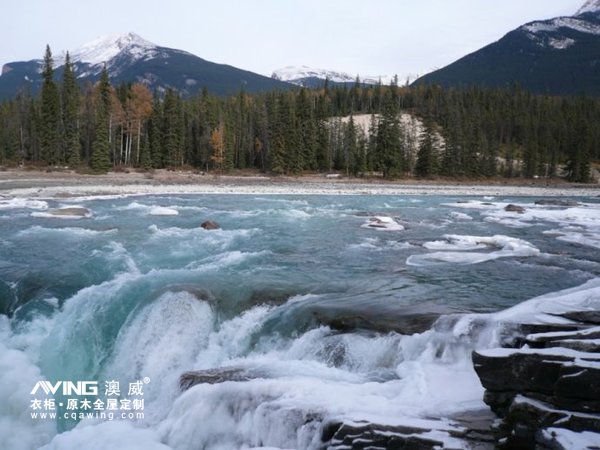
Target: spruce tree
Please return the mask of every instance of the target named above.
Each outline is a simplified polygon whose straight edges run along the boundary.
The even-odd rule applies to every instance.
[[[67,51],[65,62],[63,76],[63,87],[62,91],[63,111],[64,141],[64,152],[66,162],[71,166],[77,166],[80,162],[80,141],[79,132],[78,115],[80,100],[80,95],[69,54]]]
[[[384,178],[396,178],[402,174],[403,166],[403,151],[401,139],[401,130],[398,115],[399,114],[397,101],[391,91],[387,91],[384,97],[383,111],[378,125],[376,141],[376,168],[382,172]]]
[[[344,130],[344,159],[343,168],[347,176],[351,174],[355,176],[358,174],[358,167],[357,162],[359,159],[358,151],[357,134],[353,116],[351,114],[349,121]]]
[[[175,167],[182,165],[184,161],[183,152],[183,116],[180,96],[174,91],[170,89],[166,93],[163,106],[163,140],[166,159],[168,166]]]
[[[41,122],[40,126],[41,148],[41,156],[42,160],[50,165],[56,165],[62,163],[64,158],[61,149],[61,116],[59,92],[53,78],[54,74],[52,53],[49,46],[47,45],[42,69],[43,81],[41,92]]]
[[[96,121],[95,138],[92,146],[91,167],[94,172],[99,173],[105,173],[111,168],[110,153],[109,130],[109,123],[111,103],[111,88],[106,67],[103,70],[98,87],[98,95],[96,109]]]
[[[419,141],[419,147],[417,155],[417,161],[415,167],[415,175],[418,177],[429,177],[435,175],[438,169],[437,159],[437,155],[434,144],[434,139],[431,125],[425,124],[422,134]]]
[[[149,123],[149,150],[151,162],[151,166],[154,168],[163,168],[165,159],[163,153],[162,110],[162,104],[157,96],[154,100],[153,111]]]

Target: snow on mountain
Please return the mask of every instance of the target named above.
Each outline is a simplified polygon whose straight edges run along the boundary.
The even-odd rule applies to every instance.
[[[541,21],[535,21],[522,26],[520,30],[526,33],[526,35],[540,47],[550,47],[559,50],[564,50],[572,46],[577,42],[573,37],[567,35],[573,32],[595,35],[600,35],[600,23],[596,17],[588,15],[591,13],[595,14],[600,13],[600,0],[588,0],[578,11],[574,17],[558,17],[553,19]]]
[[[576,16],[586,13],[590,13],[591,12],[593,13],[600,12],[600,0],[587,0],[585,4],[577,11]]]
[[[600,25],[582,19],[571,17],[560,17],[548,21],[538,22],[533,22],[523,26],[523,29],[532,33],[549,32],[553,32],[557,31],[561,28],[568,28],[583,33],[596,34],[596,35],[600,34]]]
[[[157,54],[157,46],[134,33],[127,33],[117,35],[101,36],[77,49],[70,54],[72,60],[93,65],[102,64],[109,61],[124,51],[134,59],[138,59],[145,58],[150,59]]]
[[[272,78],[282,81],[292,82],[298,80],[306,78],[315,78],[324,79],[328,78],[330,81],[337,82],[351,82],[356,79],[347,73],[331,70],[314,68],[304,65],[301,66],[288,66],[275,70],[272,75]]]
[[[315,68],[304,65],[299,66],[287,66],[274,71],[271,77],[278,80],[300,85],[304,85],[304,81],[308,79],[316,79],[323,80],[327,79],[333,82],[340,83],[352,83],[356,80],[356,76],[351,75],[347,73],[333,70]],[[382,84],[390,84],[393,78],[392,76],[365,76],[359,75],[361,82],[368,84],[376,84],[381,80]],[[400,78],[400,83],[404,82]]]
[[[129,32],[129,33],[101,36],[73,51],[69,51],[72,63],[76,64],[75,68],[79,78],[89,75],[91,73],[95,74],[99,73],[105,63],[112,77],[120,71],[119,64],[115,64],[117,57],[122,65],[124,63],[130,64],[140,60],[151,60],[164,53],[164,49],[144,39],[135,33]],[[65,64],[66,51],[54,57],[55,67],[59,67]],[[79,67],[77,65],[84,65],[83,70]]]

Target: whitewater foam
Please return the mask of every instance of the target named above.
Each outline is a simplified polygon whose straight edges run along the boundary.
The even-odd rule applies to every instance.
[[[462,264],[476,264],[501,258],[516,257],[527,257],[536,256],[540,253],[538,249],[528,242],[523,240],[506,236],[500,235],[489,237],[446,235],[444,237],[446,241],[435,241],[424,244],[424,248],[452,250],[418,255],[412,255],[406,260],[407,265],[416,266],[426,266],[445,263]],[[480,249],[483,247],[494,248],[499,249],[488,253],[478,252],[471,251],[475,249]]]

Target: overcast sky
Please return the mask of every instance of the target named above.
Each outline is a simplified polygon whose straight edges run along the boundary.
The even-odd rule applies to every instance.
[[[47,42],[55,54],[68,50],[73,50],[101,35],[131,31],[156,44],[185,50],[211,61],[229,64],[269,76],[273,70],[288,65],[305,65],[367,75],[420,74],[445,65],[501,37],[512,29],[528,21],[573,14],[585,0],[269,0],[102,0],[3,0],[0,19],[0,63],[41,58]]]

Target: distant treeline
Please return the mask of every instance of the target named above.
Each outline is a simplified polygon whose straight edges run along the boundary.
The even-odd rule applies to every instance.
[[[222,173],[237,169],[251,168],[278,174],[339,171],[349,175],[379,174],[386,178],[446,176],[473,178],[502,176],[509,177],[544,177],[565,174],[570,181],[589,182],[591,162],[600,159],[600,101],[596,98],[535,96],[518,88],[495,90],[477,88],[445,89],[435,86],[406,87],[362,85],[358,79],[354,85],[332,86],[250,95],[242,92],[232,98],[221,98],[204,91],[195,98],[183,99],[173,90],[154,95],[142,84],[111,86],[106,70],[95,85],[78,86],[68,54],[62,80],[55,80],[51,52],[47,47],[43,69],[44,81],[40,96],[35,98],[22,91],[14,100],[0,103],[0,165],[27,163],[55,166],[88,167],[99,174],[114,167],[165,168],[189,167]],[[410,133],[400,113],[408,113],[419,118],[417,133]],[[360,127],[352,117],[365,114],[372,115],[369,127]]]

